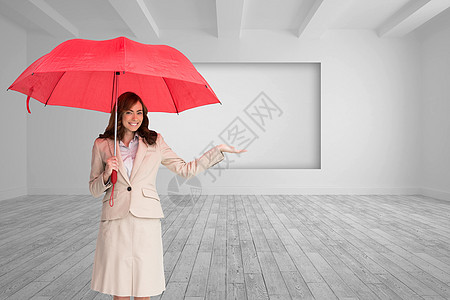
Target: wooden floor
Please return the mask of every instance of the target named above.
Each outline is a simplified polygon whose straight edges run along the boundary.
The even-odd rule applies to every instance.
[[[297,195],[261,196],[236,195],[232,196],[202,196],[195,200],[187,198],[160,196],[166,218],[162,219],[166,292],[151,299],[196,299],[437,299],[450,299],[450,202],[419,196],[352,196],[303,196]],[[112,297],[89,290],[101,206],[100,201],[89,196],[25,196],[0,202],[0,299],[112,299]]]

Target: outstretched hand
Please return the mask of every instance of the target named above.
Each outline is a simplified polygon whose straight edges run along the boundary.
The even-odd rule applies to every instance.
[[[219,149],[223,152],[236,153],[248,152],[247,151],[246,149],[237,150],[235,147],[224,144],[220,144],[222,145],[219,145]]]

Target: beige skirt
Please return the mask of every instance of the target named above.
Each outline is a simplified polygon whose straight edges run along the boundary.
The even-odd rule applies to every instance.
[[[165,290],[165,282],[163,260],[163,247],[161,235],[161,222],[159,218],[138,218],[129,212],[127,216],[121,219],[101,221],[98,234],[95,253],[91,284],[91,289],[102,293],[119,296],[128,296],[145,297],[159,295]]]

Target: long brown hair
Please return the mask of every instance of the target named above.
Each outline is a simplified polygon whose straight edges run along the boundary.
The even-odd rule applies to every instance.
[[[122,123],[122,118],[123,114],[131,108],[135,104],[139,101],[141,103],[143,110],[143,120],[140,127],[138,128],[137,133],[140,136],[144,138],[148,145],[152,145],[155,144],[157,137],[157,132],[148,129],[149,121],[147,114],[148,110],[144,104],[141,98],[136,94],[132,92],[125,92],[119,96],[118,101],[118,110],[117,133],[117,137],[119,141],[124,137],[125,129]],[[110,117],[108,126],[106,128],[104,134],[99,134],[99,138],[105,138],[114,139],[115,117],[115,104],[114,105]]]

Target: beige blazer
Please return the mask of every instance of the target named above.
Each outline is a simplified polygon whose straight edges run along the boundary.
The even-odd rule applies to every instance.
[[[162,136],[158,133],[157,139],[154,145],[149,146],[144,142],[142,137],[139,137],[139,146],[134,160],[130,178],[128,178],[127,172],[120,154],[119,141],[117,141],[117,154],[119,165],[118,178],[114,188],[114,205],[110,208],[109,201],[112,190],[112,184],[105,185],[103,179],[103,174],[105,170],[106,162],[114,153],[114,140],[108,139],[96,138],[92,151],[91,171],[90,175],[89,188],[92,195],[97,198],[106,192],[102,199],[103,202],[102,207],[101,220],[111,220],[125,217],[130,210],[135,216],[151,218],[164,218],[164,216],[155,184],[159,165],[162,164],[175,173],[186,178],[193,177],[223,160],[224,156],[217,145],[206,152],[199,158],[187,163],[174,152],[165,142]]]

